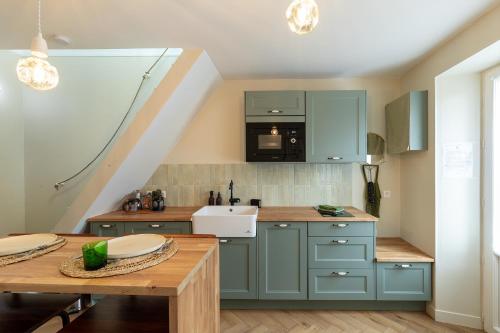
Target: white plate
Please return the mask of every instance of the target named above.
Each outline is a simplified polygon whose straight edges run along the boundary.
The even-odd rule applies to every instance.
[[[45,246],[55,242],[57,240],[58,236],[54,234],[46,233],[48,234],[35,234],[16,236],[4,238],[0,239],[0,256],[12,255],[32,250],[42,246]]]
[[[108,259],[117,259],[133,257],[146,254],[157,250],[165,244],[166,238],[160,235],[154,234],[136,234],[112,239],[108,241]]]

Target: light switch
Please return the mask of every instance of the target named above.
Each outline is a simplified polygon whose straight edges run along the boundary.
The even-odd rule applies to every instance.
[[[390,198],[391,196],[391,191],[389,190],[384,190],[383,193],[383,198]]]

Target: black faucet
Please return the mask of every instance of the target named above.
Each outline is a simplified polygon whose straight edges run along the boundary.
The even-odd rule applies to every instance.
[[[234,206],[234,204],[240,202],[240,198],[233,198],[233,189],[234,185],[233,180],[231,180],[229,186],[230,193],[230,197],[229,202],[231,206]]]

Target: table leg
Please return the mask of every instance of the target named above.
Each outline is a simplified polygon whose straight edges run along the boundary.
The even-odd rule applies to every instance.
[[[169,297],[169,333],[216,333],[220,332],[220,296],[219,273],[219,250],[217,246],[215,251],[207,259],[202,266],[181,293],[180,295]]]

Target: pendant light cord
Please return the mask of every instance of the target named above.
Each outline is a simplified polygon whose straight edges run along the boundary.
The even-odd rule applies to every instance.
[[[41,26],[41,0],[38,0],[38,33],[40,34],[42,33]]]
[[[91,166],[106,150],[117,135],[131,111],[134,105],[145,82],[150,76],[151,72],[156,66],[160,60],[161,60],[168,50],[167,47],[162,53],[144,74],[136,92],[127,111],[123,117],[120,123],[113,134],[107,142],[95,157],[86,165],[80,170],[70,177],[62,181],[55,183],[54,188],[58,190],[65,186],[66,183],[76,178]]]

